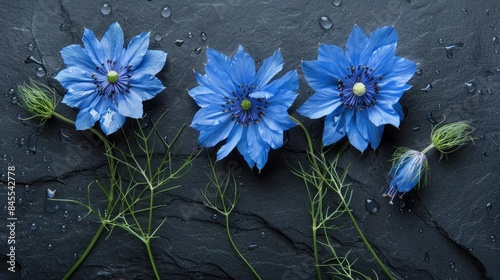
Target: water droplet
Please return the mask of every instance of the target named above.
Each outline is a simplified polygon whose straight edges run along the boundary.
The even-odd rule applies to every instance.
[[[380,209],[380,205],[378,202],[371,198],[367,198],[365,201],[365,207],[368,212],[372,214],[374,214],[378,213]]]
[[[435,70],[436,75],[440,75],[440,70]]]
[[[333,23],[329,17],[325,15],[321,15],[319,19],[319,23],[322,28],[326,30],[331,29],[333,25]]]
[[[104,3],[101,8],[100,10],[103,15],[109,15],[111,13],[112,9],[111,5],[108,3]]]
[[[332,0],[332,6],[333,4],[336,8],[337,7],[341,6],[342,2],[342,0]]]
[[[17,92],[16,91],[14,88],[10,88],[8,92],[10,96],[11,95],[13,95]]]
[[[496,236],[495,235],[491,235],[490,237],[490,241],[493,243],[496,243]]]
[[[60,31],[67,31],[68,30],[68,26],[67,28],[66,24],[62,23],[59,28]]]
[[[1,156],[2,160],[7,161],[8,159],[8,155],[6,154],[4,154]]]
[[[423,70],[421,69],[417,69],[415,72],[416,75],[422,75],[423,74]]]
[[[215,221],[216,220],[218,219],[218,215],[217,214],[213,214],[211,217],[211,219]]]
[[[488,9],[486,9],[486,15],[489,15],[490,14],[490,10]]]
[[[173,43],[179,47],[183,45],[184,41],[184,40],[177,39],[177,40]]]
[[[411,129],[414,131],[418,131],[420,128],[420,126],[416,126]]]
[[[260,237],[263,239],[265,239],[267,236],[266,232],[262,231],[260,234]]]
[[[37,128],[37,129],[33,134],[29,136],[28,141],[27,147],[29,151],[31,151],[34,153],[38,152],[37,151],[37,143],[38,137],[42,134],[44,130],[44,126],[42,125]]]
[[[43,65],[42,62],[38,60],[34,57],[33,56],[29,56],[24,62],[26,63],[24,64],[29,64],[33,63],[36,64]]]
[[[200,54],[202,49],[201,47],[196,47],[198,48],[194,49],[194,53],[196,54]]]
[[[489,202],[486,204],[486,210],[489,211],[492,209],[492,204],[493,203]]]
[[[489,27],[490,25],[490,28],[495,28],[495,24],[494,23],[490,23]]]
[[[433,112],[429,112],[427,119],[432,124],[434,125],[438,123],[435,119],[432,113]]]
[[[34,49],[35,48],[33,43],[29,43],[28,46],[27,45],[29,51],[33,51]]]
[[[422,227],[418,227],[420,228],[418,229],[419,233],[423,233],[423,228]]]
[[[208,38],[207,34],[205,32],[201,32],[200,35],[200,37],[202,41],[206,41]]]
[[[452,59],[454,57],[453,54],[454,51],[463,47],[465,45],[462,43],[454,43],[456,44],[451,44],[446,46],[445,48],[447,55],[448,58]]]
[[[188,32],[186,36],[188,37],[186,38],[190,38],[188,39],[193,38],[193,36],[194,36],[192,32]]]
[[[22,146],[26,143],[25,137],[24,139],[23,137],[19,139],[19,145]]]
[[[449,266],[451,269],[455,269],[456,267],[454,262],[450,262],[449,265]]]
[[[469,81],[464,83],[466,87],[468,93],[474,93],[476,89],[476,85],[474,81]]]
[[[44,210],[48,213],[54,213],[58,211],[60,207],[59,206],[59,201],[53,200],[51,199],[57,198],[56,196],[57,190],[53,190],[49,188],[47,188],[47,196],[44,205]]]
[[[52,169],[51,165],[48,165],[46,168],[47,172],[53,171],[52,170]]]
[[[63,212],[63,216],[66,218],[68,218],[70,215],[68,210],[66,210]]]
[[[171,16],[172,12],[171,8],[168,6],[164,6],[161,10],[161,16],[165,18],[167,18]]]
[[[154,40],[157,42],[161,41],[162,39],[162,35],[160,33],[156,33],[154,36]]]
[[[429,262],[430,259],[428,251],[426,251],[424,257],[425,262]]]
[[[84,218],[80,215],[78,215],[77,218],[77,222],[81,222],[83,219]]]
[[[497,66],[495,69],[496,72],[500,72],[500,66]]]
[[[34,223],[32,223],[30,227],[31,232],[32,231],[35,231],[37,229],[37,225]]]
[[[70,141],[70,139],[69,135],[68,135],[64,132],[62,128],[60,128],[59,131],[59,138],[60,142],[66,142]]]
[[[432,85],[431,84],[427,84],[424,88],[421,88],[421,91],[425,92],[429,92],[432,88]]]
[[[17,96],[11,96],[10,101],[12,104],[17,104],[18,103],[18,99]]]
[[[61,232],[63,232],[63,233],[67,231],[67,229],[66,225],[62,225],[61,228]]]
[[[496,36],[494,36],[492,40],[493,45],[497,45],[499,42],[499,38]]]
[[[441,37],[438,41],[439,44],[443,44],[444,42],[444,41]]]
[[[35,73],[37,77],[41,77],[40,78],[45,76],[46,74],[46,72],[44,68],[43,67],[39,67],[37,68]]]
[[[49,243],[48,248],[49,251],[53,249],[53,245],[51,243],[50,245]]]
[[[25,185],[24,189],[27,193],[30,189],[29,185]]]
[[[468,15],[469,11],[467,9],[463,8],[462,11],[464,15]]]
[[[252,250],[258,248],[258,244],[250,244],[248,247],[249,250]]]

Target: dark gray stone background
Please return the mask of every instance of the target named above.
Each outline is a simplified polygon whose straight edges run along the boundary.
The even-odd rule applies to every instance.
[[[386,264],[400,279],[500,279],[500,243],[494,240],[500,236],[499,160],[500,44],[494,44],[493,36],[500,37],[500,4],[496,1],[437,1],[423,0],[345,1],[337,8],[331,0],[313,1],[172,0],[110,1],[112,12],[105,16],[99,11],[104,1],[50,0],[2,0],[0,6],[0,123],[2,128],[0,146],[2,172],[0,211],[3,223],[7,224],[6,174],[8,165],[16,166],[17,202],[16,254],[19,274],[6,271],[6,226],[0,229],[1,279],[60,279],[82,253],[98,227],[93,216],[78,222],[77,217],[86,213],[79,205],[61,203],[59,212],[51,214],[44,211],[47,188],[57,189],[57,197],[86,200],[86,185],[106,175],[104,148],[86,135],[57,120],[49,120],[38,140],[36,154],[29,152],[25,142],[37,129],[37,120],[21,122],[17,116],[28,117],[23,108],[11,102],[15,95],[8,91],[31,78],[56,87],[63,94],[53,76],[64,67],[59,50],[70,44],[80,44],[84,27],[91,29],[100,38],[112,22],[118,21],[124,29],[126,42],[141,32],[151,31],[151,48],[169,52],[166,67],[158,75],[167,88],[154,99],[144,104],[153,121],[169,109],[158,129],[165,135],[171,135],[185,123],[189,124],[198,107],[186,92],[197,85],[193,70],[204,72],[207,46],[232,56],[240,43],[255,59],[263,60],[280,47],[285,61],[283,72],[298,69],[300,76],[299,96],[289,112],[304,121],[317,143],[321,137],[323,120],[308,120],[295,112],[312,91],[303,78],[300,61],[317,59],[318,43],[336,44],[343,47],[354,24],[358,24],[367,34],[379,26],[393,25],[399,33],[398,54],[416,62],[423,73],[412,78],[412,87],[400,101],[409,110],[399,129],[387,128],[378,151],[368,150],[362,155],[353,148],[348,148],[341,157],[340,167],[347,167],[353,193],[351,207],[366,235]],[[298,127],[289,132],[289,143],[272,153],[261,175],[250,169],[236,151],[219,163],[220,172],[233,171],[238,181],[242,195],[230,221],[236,244],[264,279],[314,279],[308,200],[302,181],[293,175],[284,159],[293,165],[306,164],[304,135]],[[183,187],[157,198],[168,206],[156,212],[158,222],[166,216],[167,220],[153,244],[153,251],[163,279],[253,279],[252,274],[230,247],[224,230],[222,217],[213,220],[213,212],[205,207],[199,192],[207,183],[208,159],[203,150],[194,163],[190,174],[180,181]],[[411,193],[392,205],[382,195],[386,188],[391,156],[398,145],[422,150],[428,143],[432,126],[428,119],[429,112],[439,121],[445,116],[447,122],[470,120],[475,127],[475,141],[441,161],[436,151],[429,154],[432,177],[430,186]],[[117,228],[107,239],[105,233],[72,279],[151,279],[153,275],[145,248],[138,239]],[[381,279],[385,279],[346,218],[335,221],[340,228],[332,232],[339,254],[350,252],[350,260],[358,259],[354,267],[369,274],[373,268]],[[196,150],[198,132],[188,127],[182,135],[180,155]],[[29,55],[42,62],[48,74],[40,78],[36,74],[37,64],[24,64]],[[380,205],[379,213],[371,214],[365,208],[366,198],[375,199]],[[317,21],[321,15],[328,15],[334,23],[330,30],[323,30]],[[73,119],[77,112],[60,103],[56,111]],[[463,42],[463,47],[455,50],[451,59],[447,57],[445,46]],[[166,4],[172,8],[172,15],[165,19],[159,13]],[[468,93],[465,82],[475,83],[475,90]],[[157,32],[163,36],[156,45],[153,36]],[[209,37],[205,42],[199,37],[202,31]],[[122,137],[118,133],[110,138],[119,142]],[[102,198],[93,184],[95,199]],[[173,43],[178,39],[185,40],[181,47]],[[60,139],[61,129],[70,139]],[[422,91],[429,84],[433,87],[428,91]],[[200,55],[193,51],[201,46]],[[208,149],[213,158],[215,150]]]

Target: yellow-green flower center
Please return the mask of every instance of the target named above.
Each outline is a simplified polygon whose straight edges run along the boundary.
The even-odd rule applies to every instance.
[[[252,106],[251,101],[247,99],[244,99],[241,103],[240,105],[242,109],[246,111],[249,110]]]
[[[119,76],[117,72],[112,70],[107,73],[107,78],[108,82],[112,83],[116,83],[118,80],[118,76]]]
[[[357,82],[353,87],[352,89],[354,94],[359,97],[364,95],[366,91],[366,87],[363,83],[359,82]]]

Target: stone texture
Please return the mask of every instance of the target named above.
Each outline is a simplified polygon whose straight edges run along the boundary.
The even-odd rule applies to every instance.
[[[77,217],[87,214],[82,206],[61,202],[55,214],[45,212],[47,188],[56,189],[59,198],[87,201],[87,185],[107,176],[102,142],[57,120],[49,120],[37,140],[35,153],[28,151],[27,139],[37,130],[36,120],[21,122],[18,117],[28,116],[8,91],[31,78],[58,88],[60,98],[64,92],[52,77],[64,67],[59,51],[68,44],[80,44],[84,27],[92,29],[100,38],[112,22],[118,21],[124,29],[126,40],[146,30],[163,35],[158,43],[151,37],[151,48],[169,52],[166,67],[158,75],[167,88],[154,99],[145,103],[145,109],[153,121],[168,109],[159,127],[161,133],[170,138],[184,123],[189,124],[198,107],[186,92],[197,85],[193,70],[203,72],[206,48],[210,47],[230,55],[240,43],[257,60],[263,60],[280,47],[285,61],[283,72],[298,68],[300,76],[299,96],[289,112],[306,124],[317,144],[321,139],[322,121],[301,118],[294,110],[312,94],[300,71],[300,61],[316,59],[318,43],[336,44],[343,48],[354,23],[369,32],[380,26],[393,25],[399,33],[398,54],[417,62],[422,72],[410,81],[413,86],[400,101],[409,110],[399,129],[387,128],[378,151],[367,150],[363,155],[349,147],[341,156],[340,166],[347,169],[353,195],[351,207],[366,235],[390,269],[401,279],[500,279],[500,246],[491,238],[500,236],[499,162],[500,44],[494,44],[493,36],[500,37],[500,8],[495,0],[469,1],[427,1],[421,0],[345,1],[337,8],[329,1],[222,1],[167,1],[173,12],[168,19],[159,15],[165,1],[110,1],[112,12],[108,15],[101,14],[101,1],[52,0],[44,1],[3,1],[0,10],[0,89],[1,93],[0,122],[2,130],[0,137],[1,173],[5,175],[8,164],[17,167],[16,250],[19,272],[15,274],[6,271],[6,228],[0,229],[1,279],[61,279],[83,251],[97,229],[96,217],[91,215],[78,222]],[[237,151],[219,163],[219,173],[232,172],[236,177],[241,194],[238,204],[230,218],[230,227],[236,244],[264,279],[314,279],[311,239],[307,194],[301,180],[292,174],[288,165],[306,164],[304,136],[298,127],[289,131],[289,141],[282,149],[271,152],[269,162],[261,174],[250,170]],[[168,206],[156,212],[155,221],[167,220],[151,244],[160,272],[165,279],[252,279],[252,274],[232,249],[225,235],[224,217],[205,207],[200,192],[208,181],[204,174],[209,171],[207,153],[203,150],[193,164],[190,174],[178,182],[183,187],[158,196],[158,201]],[[430,112],[437,121],[470,120],[475,127],[475,142],[440,160],[436,152],[429,156],[433,179],[429,187],[414,191],[392,205],[380,195],[385,191],[391,156],[396,145],[420,149],[428,145],[431,123],[427,120]],[[144,247],[140,240],[116,228],[107,239],[104,233],[73,279],[150,279],[154,276]],[[346,217],[336,220],[340,228],[332,232],[339,252],[357,260],[356,268],[367,273],[375,272],[384,278]],[[197,149],[197,131],[187,127],[181,137],[180,155],[186,155]],[[369,197],[382,205],[376,214],[367,213],[364,202]],[[330,30],[323,30],[317,21],[321,15],[328,15],[334,23]],[[104,208],[104,198],[93,183],[92,200]],[[56,110],[73,119],[77,112],[61,103]],[[464,43],[448,59],[445,45]],[[6,197],[6,177],[2,174],[1,197]],[[48,74],[37,78],[36,71],[41,66]],[[473,81],[476,90],[468,92],[465,83]],[[121,134],[110,137],[123,145]],[[41,64],[24,62],[30,56]],[[174,44],[177,39],[185,40],[181,47]],[[201,31],[208,35],[206,42],[200,38]],[[429,83],[433,88],[422,91]],[[208,149],[212,159],[215,150]],[[63,217],[66,209],[71,216]],[[0,209],[4,218],[8,212]],[[6,206],[6,198],[0,204]]]

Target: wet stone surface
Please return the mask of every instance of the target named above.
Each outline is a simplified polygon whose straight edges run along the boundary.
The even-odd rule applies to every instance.
[[[349,167],[348,176],[352,191],[351,210],[383,261],[399,279],[499,279],[500,235],[500,59],[498,39],[500,35],[500,7],[496,1],[434,1],[297,1],[181,1],[131,1],[22,0],[4,2],[0,19],[0,123],[2,130],[0,137],[0,215],[6,223],[6,174],[8,165],[16,166],[17,198],[16,257],[18,272],[7,272],[7,228],[0,226],[0,279],[61,279],[83,252],[100,225],[81,206],[64,202],[54,203],[47,196],[87,202],[87,185],[107,176],[103,144],[86,132],[76,131],[65,123],[52,119],[39,129],[36,120],[21,121],[29,114],[18,104],[16,86],[30,79],[53,86],[61,99],[64,91],[53,78],[64,66],[59,50],[70,44],[80,44],[84,28],[90,28],[100,38],[111,23],[117,21],[123,26],[126,41],[143,31],[151,31],[150,48],[169,52],[166,66],[157,76],[167,88],[143,107],[153,121],[169,109],[158,129],[169,138],[185,123],[189,124],[198,108],[186,91],[198,85],[192,69],[203,73],[208,46],[231,56],[240,43],[259,62],[280,48],[285,62],[282,74],[297,68],[301,78],[299,95],[289,112],[302,119],[319,145],[323,127],[322,121],[301,118],[295,110],[313,93],[299,70],[301,61],[317,59],[318,43],[344,46],[353,24],[358,24],[366,33],[384,25],[393,25],[399,33],[398,55],[417,62],[419,71],[409,82],[413,87],[400,99],[408,114],[399,129],[387,127],[378,151],[368,150],[362,155],[353,148],[348,148],[341,157],[340,167]],[[287,133],[287,142],[282,149],[271,151],[268,162],[261,174],[250,170],[240,155],[235,151],[219,163],[220,172],[231,171],[240,183],[241,197],[231,217],[231,233],[240,250],[264,279],[316,279],[313,264],[307,193],[301,181],[291,173],[287,163],[306,165],[304,136],[298,127]],[[205,207],[200,192],[208,180],[203,174],[209,171],[207,154],[204,150],[193,164],[191,174],[178,182],[183,187],[158,196],[158,202],[167,206],[156,212],[155,219],[168,218],[151,245],[159,270],[164,279],[252,279],[252,274],[232,249],[225,235],[224,217]],[[444,115],[447,121],[470,120],[475,128],[475,142],[440,160],[437,152],[429,155],[432,176],[430,186],[411,192],[391,205],[382,195],[387,187],[391,156],[398,145],[421,149],[427,146],[432,125],[441,121]],[[150,279],[154,277],[143,242],[119,229],[115,229],[107,240],[104,234],[76,273],[73,279]],[[355,268],[369,274],[374,270],[381,279],[385,279],[346,217],[340,217],[333,235],[339,252],[357,260]],[[178,155],[187,155],[197,147],[198,132],[188,127],[181,136]],[[92,200],[105,209],[105,199],[94,184],[91,188]],[[61,103],[56,111],[72,119],[76,117],[76,111]],[[121,142],[119,134],[110,136],[111,140]],[[212,160],[217,150],[209,149]]]

